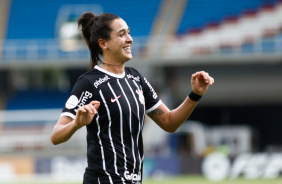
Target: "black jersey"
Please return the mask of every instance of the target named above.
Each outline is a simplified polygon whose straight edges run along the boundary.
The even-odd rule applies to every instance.
[[[93,100],[100,101],[100,106],[97,113],[90,124],[87,127],[87,156],[88,164],[84,176],[84,183],[88,184],[101,183],[99,184],[120,183],[141,183],[142,179],[143,151],[142,133],[145,114],[157,108],[162,103],[155,91],[147,80],[141,76],[139,72],[132,68],[125,67],[125,72],[119,75],[108,72],[96,65],[93,70],[80,76],[75,85],[65,106],[61,115],[75,118],[77,109],[81,106],[89,103]]]

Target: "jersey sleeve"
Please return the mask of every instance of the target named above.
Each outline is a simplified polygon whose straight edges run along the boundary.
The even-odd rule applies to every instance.
[[[143,93],[145,100],[146,113],[148,113],[154,110],[161,105],[162,101],[159,98],[156,92],[152,86],[149,82],[145,77],[141,77],[143,82],[143,88],[144,92]]]
[[[66,101],[65,106],[62,111],[61,116],[68,116],[74,119],[75,119],[78,108],[85,105],[86,104],[90,103],[93,99],[93,89],[91,83],[85,78],[81,76],[76,82],[70,95],[69,96],[68,100]]]

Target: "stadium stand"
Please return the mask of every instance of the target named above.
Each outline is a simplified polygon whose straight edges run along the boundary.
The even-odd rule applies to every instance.
[[[24,1],[18,0],[13,0],[11,7],[8,32],[7,39],[28,39],[55,38],[56,36],[55,28],[58,14],[61,8],[71,4],[74,9],[79,5],[89,5],[90,7],[94,5],[98,5],[103,8],[103,12],[110,12],[118,15],[125,19],[131,28],[134,36],[144,36],[149,34],[151,26],[153,21],[152,17],[155,17],[161,0],[152,1],[146,0],[142,2],[118,1],[113,0],[103,1],[98,1],[84,0],[79,1],[71,0],[72,1],[66,0],[58,1],[54,0],[48,1],[38,1],[28,0]],[[84,7],[84,10],[77,10],[76,16],[78,16],[89,8]],[[147,7],[141,6],[146,2],[151,5]],[[102,13],[100,9],[98,9],[98,13]],[[136,22],[143,23],[141,24],[136,24]],[[136,14],[141,15],[137,17]],[[18,28],[22,28],[19,30]]]
[[[177,33],[180,34],[186,33],[191,31],[194,29],[204,29],[206,25],[212,23],[216,23],[220,24],[228,17],[239,17],[243,12],[252,10],[256,10],[260,8],[264,4],[273,4],[277,2],[277,0],[250,0],[246,1],[234,0],[227,1],[223,0],[215,0],[211,3],[207,0],[190,0],[188,5],[187,5],[180,25]]]
[[[282,22],[281,17],[281,12],[282,5],[281,1],[274,0],[268,1],[258,1],[254,0],[250,1],[244,1],[243,3],[239,3],[236,1],[222,1],[218,0],[214,3],[205,3],[205,1],[189,1],[177,33],[178,36],[170,50],[170,55],[175,55],[175,53],[182,55],[199,55],[218,52],[223,54],[230,53],[247,53],[248,51],[253,52],[277,52],[280,48],[281,41],[279,37]],[[270,39],[270,34],[272,35],[272,39]]]
[[[9,23],[4,51],[4,59],[13,57],[15,54],[25,58],[30,56],[26,52],[30,51],[30,55],[41,58],[52,57],[52,52],[55,57],[65,58],[69,53],[61,52],[58,46],[58,42],[51,40],[54,39],[58,39],[59,33],[58,25],[62,20],[66,20],[71,17],[75,17],[76,18],[84,12],[89,11],[99,14],[103,12],[109,12],[117,14],[126,20],[130,27],[134,36],[145,36],[149,34],[154,20],[152,17],[155,17],[161,0],[152,1],[148,1],[149,6],[143,8],[141,4],[146,3],[143,0],[139,6],[137,2],[133,2],[123,1],[119,2],[114,0],[93,2],[89,0],[75,1],[54,1],[56,0],[48,1],[41,1],[43,2],[28,0],[26,1],[14,0],[11,6]],[[72,54],[69,58],[74,57],[78,58],[83,56],[88,57],[88,54]],[[143,16],[134,16],[137,14],[141,15]],[[18,39],[24,40],[20,42]],[[29,51],[26,47],[30,47]],[[114,8],[118,6],[121,8]],[[65,9],[64,13],[61,12]]]
[[[135,42],[133,50],[134,55],[140,57],[174,57],[176,52],[178,57],[194,56],[211,53],[227,54],[225,53],[245,54],[251,52],[265,52],[265,47],[273,45],[274,48],[268,48],[269,52],[279,50],[279,46],[281,41],[277,36],[281,21],[281,1],[277,0],[252,0],[243,2],[236,0],[229,1],[219,0],[215,0],[212,4],[207,0],[188,0],[174,1],[168,0],[148,2],[151,5],[145,8],[141,5],[145,3],[144,1],[138,3],[134,2],[99,1],[94,4],[88,0],[83,0],[79,2],[73,1],[61,1],[39,2],[28,0],[24,2],[16,0],[11,3],[10,17],[8,24],[7,35],[3,49],[3,63],[10,63],[16,59],[23,60],[38,60],[43,63],[50,59],[68,59],[69,64],[77,58],[84,59],[89,58],[89,53],[78,43],[80,50],[71,52],[61,48],[60,31],[60,26],[65,22],[71,19],[76,19],[82,12],[91,11],[99,13],[104,12],[111,12],[121,16],[126,20],[130,27]],[[273,40],[262,41],[265,31],[270,29],[276,32]],[[250,42],[255,45],[249,49]],[[113,8],[119,6],[123,8]]]
[[[149,33],[154,20],[152,17],[155,17],[161,0],[152,1],[154,2],[148,1],[151,6],[142,7],[142,4],[147,2],[142,1],[140,5],[136,2],[131,2],[123,1],[119,2],[114,0],[93,2],[89,0],[75,1],[54,1],[42,1],[42,2],[30,0],[25,1],[13,0],[11,6],[8,24],[7,34],[3,49],[3,60],[12,60],[19,59],[23,60],[30,59],[38,59],[42,62],[46,59],[62,59],[85,58],[89,57],[88,51],[84,52],[81,50],[77,52],[65,52],[60,48],[59,37],[60,25],[65,21],[71,18],[75,18],[75,19],[85,11],[91,11],[98,14],[105,12],[109,12],[114,13],[122,17],[126,20],[130,27],[134,36],[143,36],[142,39],[136,39],[135,41],[137,46],[139,42],[143,43]],[[134,16],[137,14],[142,15],[143,16]],[[114,8],[118,6],[121,8]],[[133,8],[126,8],[128,7],[135,7]]]

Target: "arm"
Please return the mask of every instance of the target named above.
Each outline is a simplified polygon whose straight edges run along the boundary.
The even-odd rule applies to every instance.
[[[163,103],[156,109],[149,113],[148,112],[149,117],[155,121],[161,128],[168,132],[174,133],[172,132],[174,132],[181,126],[184,121],[186,121],[191,114],[198,103],[197,101],[193,101],[188,96],[180,106],[173,110],[169,110]],[[212,85],[214,82],[214,78],[210,77],[208,73],[201,71],[202,72],[197,72],[192,75],[191,80],[192,91],[198,95],[203,96],[207,90],[209,85]]]
[[[67,116],[62,116],[58,121],[54,127],[53,131],[51,135],[51,140],[54,145],[56,145],[65,142],[70,139],[73,134],[79,129],[84,126],[90,124],[93,118],[97,113],[97,109],[99,108],[100,104],[101,103],[97,101],[93,101],[88,104],[83,106],[78,109],[75,120]]]

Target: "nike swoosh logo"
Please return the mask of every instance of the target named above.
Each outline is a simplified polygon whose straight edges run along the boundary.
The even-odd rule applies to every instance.
[[[115,98],[111,98],[111,102],[113,103],[121,97],[121,95],[120,95]]]

